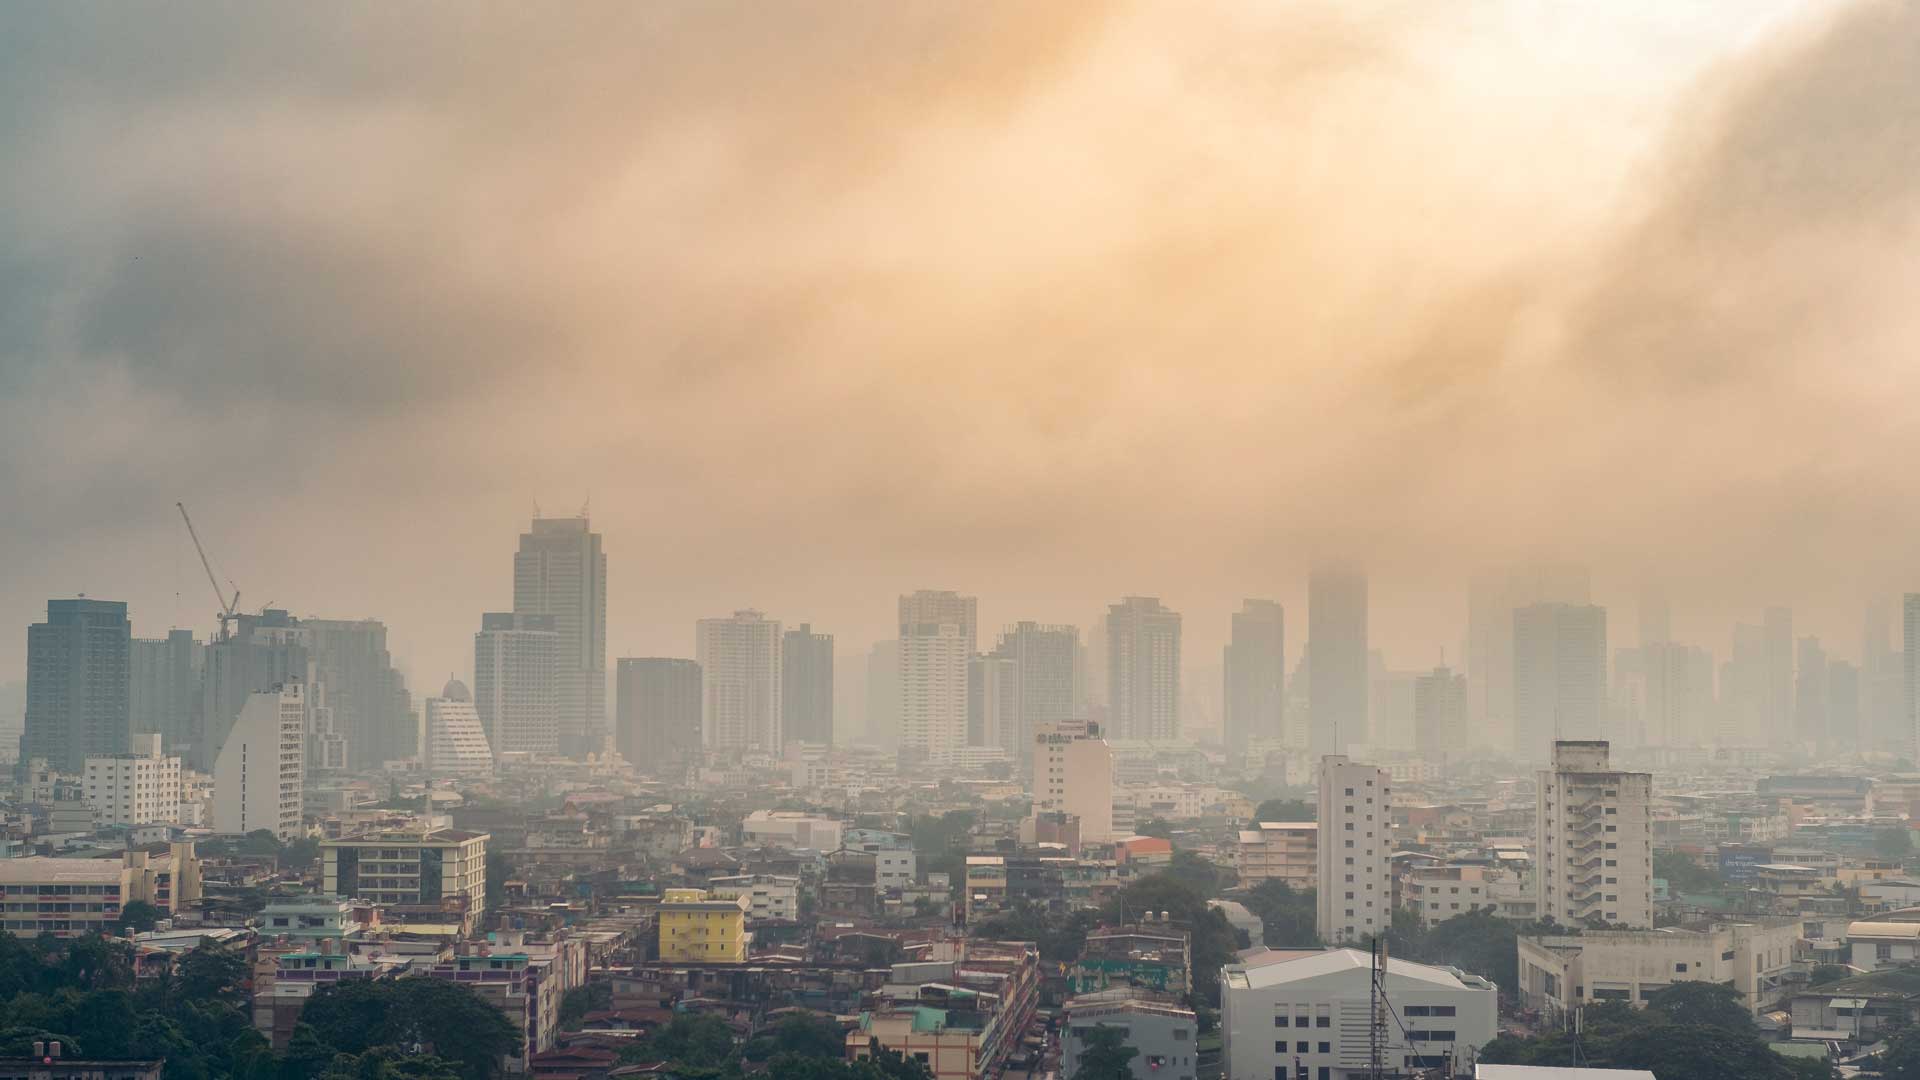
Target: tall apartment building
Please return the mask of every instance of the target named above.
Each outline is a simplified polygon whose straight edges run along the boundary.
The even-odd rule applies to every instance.
[[[1369,741],[1370,683],[1369,679],[1368,580],[1362,572],[1341,568],[1320,568],[1310,574],[1307,649],[1309,716],[1311,727],[1311,749],[1315,758],[1346,753],[1348,746]]]
[[[315,679],[310,630],[284,610],[274,609],[235,617],[229,637],[208,644],[202,681],[202,705],[192,737],[181,750],[188,766],[202,772],[212,772],[229,734],[252,694],[273,691],[292,682],[311,686]]]
[[[899,642],[897,638],[877,642],[871,648],[867,658],[865,677],[865,698],[866,742],[884,749],[897,749],[900,741],[900,723],[901,697],[899,677]]]
[[[559,519],[534,518],[529,532],[522,534],[514,560],[514,609],[515,614],[552,616],[558,638],[555,667],[558,750],[563,754],[576,757],[600,749],[606,724],[606,641],[607,562],[600,534],[593,532],[584,513],[580,517]]]
[[[1536,851],[1535,878],[1538,916],[1572,927],[1597,922],[1634,927],[1653,927],[1650,814],[1651,804],[1651,775],[1611,769],[1607,741],[1556,741],[1553,747],[1552,768],[1537,772]]]
[[[968,666],[974,654],[977,631],[977,598],[943,590],[921,590],[898,598],[900,756],[903,761],[948,764],[968,743]]]
[[[1903,704],[1904,730],[1903,749],[1913,760],[1920,760],[1920,593],[1908,593],[1903,596],[1902,615],[1904,671],[1904,697]]]
[[[82,782],[82,794],[94,814],[95,823],[106,825],[177,824],[182,796],[181,759],[163,753],[163,736],[158,733],[145,733],[132,736],[133,748],[125,754],[88,757]]]
[[[1596,738],[1601,734],[1607,687],[1607,627],[1604,607],[1543,602],[1514,610],[1514,703],[1516,726],[1515,754],[1527,761],[1547,761],[1553,742]]]
[[[1413,690],[1414,750],[1426,760],[1438,761],[1464,751],[1470,743],[1467,727],[1468,687],[1466,677],[1443,665],[1416,677]]]
[[[782,683],[781,700],[783,741],[827,745],[833,743],[834,635],[814,633],[810,624],[803,623],[784,633],[782,640]]]
[[[1033,814],[1061,812],[1078,816],[1081,842],[1103,842],[1113,838],[1113,809],[1112,756],[1097,724],[1069,721],[1063,724],[1047,726],[1034,735],[1032,806]]]
[[[1230,643],[1224,648],[1223,669],[1224,739],[1231,762],[1244,752],[1249,742],[1259,740],[1282,741],[1285,737],[1285,660],[1284,609],[1275,601],[1260,599],[1245,599],[1241,611],[1232,616]]]
[[[507,612],[482,614],[481,630],[475,636],[475,706],[484,732],[494,753],[553,755],[559,752],[559,709],[558,670],[561,641],[555,616]]]
[[[1374,766],[1356,763],[1341,754],[1322,757],[1319,769],[1317,931],[1323,941],[1332,944],[1356,942],[1367,936],[1385,932],[1391,926],[1391,788],[1388,773]]]
[[[681,658],[621,658],[616,664],[616,746],[624,759],[645,774],[685,766],[698,759],[702,745],[703,674],[699,662]]]
[[[425,699],[423,706],[419,755],[423,770],[430,777],[483,776],[493,773],[494,758],[468,688],[457,679],[450,679],[438,697]]]
[[[278,689],[250,695],[227,736],[213,768],[214,786],[212,826],[217,833],[241,835],[260,829],[271,830],[280,840],[291,840],[300,833],[302,815],[306,710],[306,685],[290,683]]]
[[[48,601],[46,621],[29,626],[25,728],[21,740],[21,762],[43,757],[56,772],[80,774],[88,757],[120,754],[130,750],[129,701],[131,632],[126,603],[83,599]]]
[[[132,639],[130,649],[130,670],[129,709],[131,730],[134,734],[155,733],[162,735],[164,749],[171,753],[190,740],[201,703],[201,680],[206,646],[195,640],[191,630],[174,629],[163,639]]]
[[[1020,683],[1017,661],[997,651],[976,656],[969,661],[967,693],[968,697],[967,746],[998,747],[1006,751],[1010,760],[1021,760],[1023,748],[1017,745],[1022,729],[1020,713]]]
[[[1109,704],[1107,729],[1115,739],[1175,741],[1181,737],[1180,702],[1182,621],[1179,613],[1167,609],[1157,598],[1134,596],[1110,605],[1106,620],[1107,668]]]
[[[1645,671],[1645,696],[1642,713],[1642,735],[1648,746],[1695,747],[1708,745],[1714,737],[1715,670],[1712,654],[1705,649],[1664,640],[1640,647]]]
[[[1002,632],[994,655],[1013,660],[1018,702],[1012,724],[1006,725],[1004,745],[1009,745],[1015,758],[1024,764],[1031,752],[1033,735],[1044,728],[1073,721],[1078,714],[1078,682],[1082,673],[1081,646],[1078,627],[1022,621]]]
[[[350,767],[357,770],[374,770],[389,762],[415,757],[419,739],[410,694],[401,675],[393,666],[387,644],[387,627],[378,620],[338,620],[301,618],[291,621],[304,630],[313,670],[310,682],[325,684],[327,702],[332,711],[332,730],[345,737]]]
[[[696,658],[701,668],[703,681],[703,741],[706,748],[724,751],[778,754],[783,746],[781,701],[783,649],[780,621],[767,619],[761,612],[745,608],[728,617],[698,620]]]

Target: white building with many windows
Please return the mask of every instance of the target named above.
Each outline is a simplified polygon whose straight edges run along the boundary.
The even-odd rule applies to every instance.
[[[161,734],[137,734],[132,736],[133,753],[87,757],[82,790],[98,824],[110,825],[178,824],[182,790],[181,758],[163,754]]]
[[[1536,835],[1539,839],[1535,874],[1538,916],[1570,927],[1599,923],[1645,928],[1653,925],[1651,846],[1651,775],[1611,769],[1607,741],[1560,741],[1553,743],[1553,768],[1537,773]]]
[[[218,754],[214,769],[213,829],[219,833],[239,835],[262,829],[271,830],[280,840],[290,840],[300,833],[302,818],[306,707],[305,686],[299,683],[289,683],[276,690],[250,694]]]
[[[1221,1022],[1227,1078],[1356,1080],[1372,1071],[1372,956],[1355,948],[1323,950],[1251,950],[1221,969]],[[1421,1068],[1462,1067],[1496,1035],[1497,989],[1489,980],[1456,969],[1388,959],[1380,980],[1389,1009],[1381,1036],[1383,1067],[1398,1072]]]
[[[1319,773],[1317,931],[1323,942],[1352,943],[1385,931],[1392,925],[1390,781],[1386,772],[1374,766],[1355,763],[1342,755],[1323,756]]]

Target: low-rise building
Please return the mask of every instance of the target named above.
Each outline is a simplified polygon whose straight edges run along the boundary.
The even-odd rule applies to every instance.
[[[360,898],[385,906],[439,911],[471,934],[485,910],[485,868],[488,834],[449,829],[422,831],[378,832],[322,842],[323,891],[336,896]]]
[[[799,915],[799,878],[790,876],[755,874],[713,878],[708,881],[708,891],[713,897],[726,900],[744,898],[748,900],[748,921],[795,920]]]
[[[372,913],[368,902],[327,895],[290,896],[270,899],[258,918],[258,930],[263,937],[315,941],[322,939],[344,940],[359,935]]]
[[[1191,986],[1190,935],[1186,929],[1173,926],[1170,922],[1163,921],[1094,929],[1087,934],[1080,955],[1067,974],[1067,992],[1085,994],[1121,987],[1139,988],[1185,996]]]
[[[1360,950],[1341,948],[1324,950],[1251,950],[1221,969],[1221,1027],[1225,1037],[1226,1077],[1294,1077],[1304,1068],[1314,1080],[1355,1080],[1372,1072],[1371,1018],[1374,957]],[[1394,1070],[1461,1067],[1496,1036],[1497,990],[1493,983],[1464,971],[1389,958],[1379,977],[1399,1020],[1387,1026],[1381,1053]]]
[[[1238,833],[1240,881],[1244,885],[1252,888],[1268,880],[1278,880],[1295,889],[1314,888],[1317,879],[1318,843],[1319,825],[1314,822],[1257,822],[1254,827]]]
[[[1828,984],[1803,988],[1794,994],[1788,1006],[1792,1022],[1792,1037],[1796,1040],[1849,1041],[1864,1045],[1877,1041],[1880,1036],[1920,1020],[1920,968],[1890,968]]]
[[[658,908],[659,957],[662,963],[740,964],[746,961],[751,940],[745,921],[752,902],[744,894],[725,900],[703,889],[667,889]]]
[[[1846,933],[1849,966],[1869,972],[1889,967],[1910,965],[1920,960],[1920,921],[1887,920],[1859,920],[1848,923]]]
[[[135,849],[111,858],[20,857],[0,860],[0,928],[23,938],[48,933],[58,937],[75,937],[112,930],[126,904],[143,901],[168,916],[201,898],[200,865],[191,842],[171,844],[164,854]]]
[[[1493,909],[1497,906],[1491,894],[1488,870],[1484,867],[1452,864],[1434,864],[1407,868],[1402,879],[1402,906],[1416,914],[1423,926],[1430,927],[1453,917],[1482,909]]]
[[[826,852],[842,847],[843,823],[838,820],[792,811],[755,810],[742,823],[743,842],[749,845],[774,845],[795,849],[811,849]]]
[[[137,734],[132,737],[134,752],[86,758],[83,791],[96,823],[106,825],[177,824],[182,796],[181,758],[163,754],[160,734]]]
[[[854,1061],[869,1058],[873,1043],[923,1064],[936,1080],[977,1080],[1000,1075],[1032,1019],[1038,998],[1039,964],[1037,949],[1033,944],[967,940],[957,944],[955,960],[894,965],[879,1006],[860,1015],[859,1021],[846,1036],[846,1056]]]
[[[1757,1010],[1773,996],[1792,967],[1802,924],[1796,918],[1759,916],[1689,928],[1672,927],[1655,930],[1588,930],[1576,936],[1532,936],[1518,939],[1519,992],[1525,1003],[1550,1017],[1559,1017],[1575,1006],[1606,1001],[1620,1001],[1642,1006],[1656,992],[1679,982],[1699,981],[1731,984],[1751,1009]]]
[[[1135,988],[1121,987],[1073,997],[1063,1005],[1060,1074],[1070,1078],[1078,1074],[1087,1038],[1096,1027],[1120,1028],[1127,1046],[1138,1052],[1128,1063],[1133,1080],[1196,1080],[1198,1028],[1194,1011],[1181,1005],[1178,996]]]

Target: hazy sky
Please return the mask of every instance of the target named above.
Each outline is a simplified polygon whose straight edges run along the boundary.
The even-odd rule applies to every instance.
[[[1851,656],[1865,600],[1915,586],[1920,322],[1920,5],[1712,0],[1181,4],[755,3],[11,5],[0,10],[0,615],[0,678],[17,677],[45,598],[82,592],[131,602],[138,633],[212,625],[212,598],[172,507],[183,498],[245,606],[385,619],[417,686],[469,669],[477,613],[510,603],[510,552],[534,505],[569,514],[588,498],[610,555],[613,654],[691,654],[693,619],[750,605],[839,634],[847,652],[888,633],[896,592],[946,586],[980,595],[983,627],[1024,617],[1084,624],[1120,593],[1155,593],[1186,614],[1190,663],[1216,663],[1228,612],[1244,594],[1287,601],[1291,645],[1305,636],[1304,571],[1335,555],[1372,566],[1377,634],[1400,667],[1456,652],[1470,570],[1533,559],[1592,563],[1626,645],[1637,583],[1666,582],[1681,635],[1723,649],[1729,620],[1781,602]]]

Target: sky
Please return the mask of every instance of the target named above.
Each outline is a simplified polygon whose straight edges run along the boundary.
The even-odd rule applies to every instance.
[[[510,555],[528,517],[589,511],[608,551],[613,655],[691,655],[694,619],[750,606],[839,635],[842,653],[889,635],[895,594],[927,586],[978,594],[984,627],[1026,618],[1086,625],[1121,594],[1157,595],[1185,615],[1188,664],[1213,664],[1241,596],[1282,599],[1297,651],[1308,568],[1335,559],[1370,569],[1376,640],[1402,668],[1457,654],[1471,573],[1540,561],[1587,563],[1627,645],[1634,594],[1653,583],[1672,598],[1677,636],[1723,650],[1732,621],[1784,603],[1844,656],[1857,652],[1862,606],[1920,586],[1915,561],[1920,244],[1920,6],[1890,2],[1436,0],[1351,3],[845,3],[8,5],[0,17],[0,623],[17,627],[0,681],[24,669],[24,628],[58,595],[127,599],[139,634],[213,626],[213,599],[173,505],[183,499],[243,608],[380,619],[417,687],[468,671],[479,612],[510,606]]]

